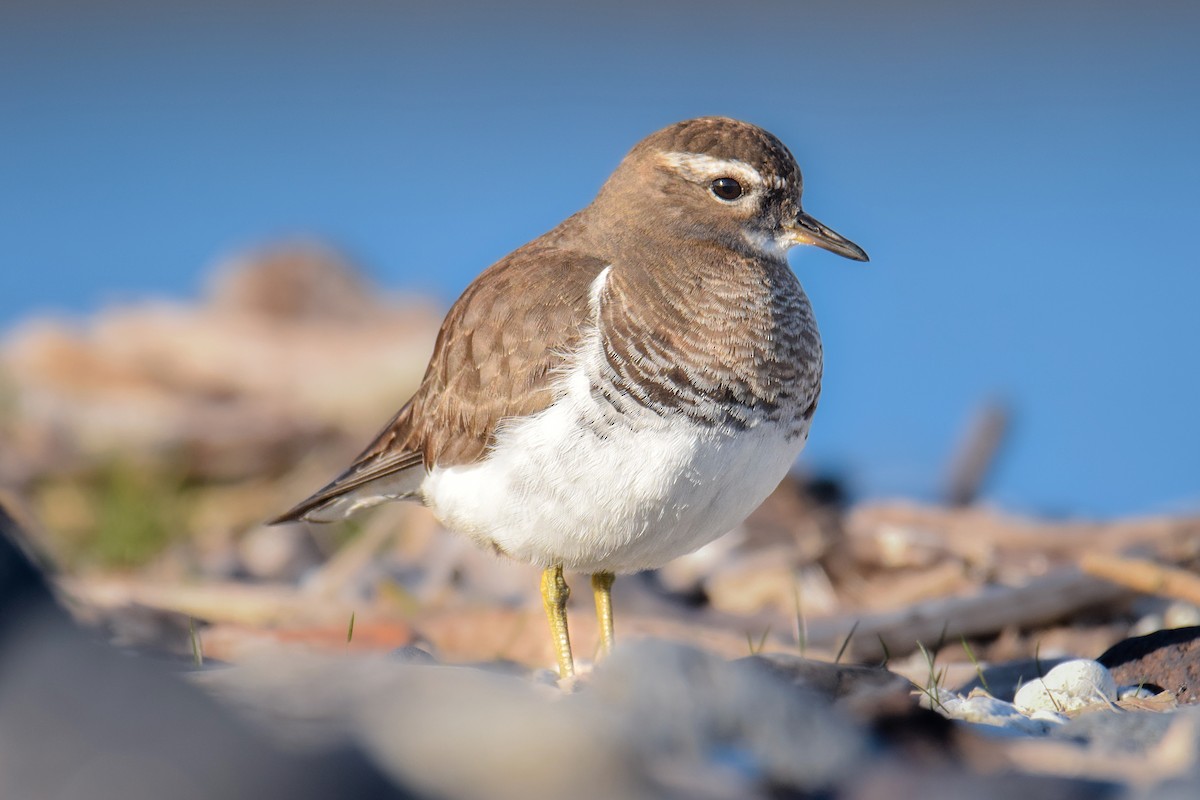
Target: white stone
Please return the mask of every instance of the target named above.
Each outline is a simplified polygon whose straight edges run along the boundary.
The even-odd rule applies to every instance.
[[[917,692],[920,696],[920,706],[934,710],[947,717],[956,718],[956,713],[964,701],[963,697],[953,691],[940,687],[935,687],[932,693],[928,690],[921,690]]]
[[[1148,699],[1156,696],[1157,693],[1143,685],[1125,685],[1119,687],[1117,691],[1117,697],[1119,700],[1140,699]]]
[[[977,690],[965,698],[956,693],[939,687],[936,691],[936,702],[931,698],[928,692],[922,692],[921,705],[932,708],[948,718],[980,726],[980,731],[995,735],[1044,735],[1050,726],[1047,722],[1031,719],[1023,714],[1012,704]]]
[[[1045,722],[1034,720],[1024,715],[1012,704],[989,695],[973,694],[964,700],[953,718],[1003,729],[1011,732],[1029,735],[1043,735],[1049,727]]]
[[[963,720],[988,724],[995,724],[1006,725],[1016,717],[1022,716],[1012,704],[987,695],[974,695],[965,699],[957,710],[956,717]]]
[[[1200,608],[1193,604],[1182,602],[1174,602],[1163,612],[1163,628],[1172,629],[1200,625]]]
[[[1080,659],[1062,663],[1052,669],[1042,678],[1027,683],[1017,691],[1014,702],[1017,708],[1026,713],[1032,713],[1040,710],[1062,712],[1068,712],[1095,704],[1116,701],[1117,688],[1111,673],[1102,665],[1095,661]]]
[[[1152,613],[1139,618],[1135,624],[1130,629],[1128,633],[1129,637],[1136,637],[1151,634],[1164,628],[1164,620],[1162,615],[1158,613]]]

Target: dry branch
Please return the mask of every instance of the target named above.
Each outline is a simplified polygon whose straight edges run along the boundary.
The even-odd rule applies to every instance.
[[[960,443],[951,462],[946,481],[945,500],[951,507],[963,507],[972,504],[978,497],[988,476],[992,471],[1010,427],[1010,411],[1006,405],[993,399],[983,404],[973,418]]]
[[[927,563],[946,557],[957,557],[972,564],[987,563],[1003,558],[1020,560],[1035,555],[1063,565],[1077,563],[1081,553],[1091,552],[1152,554],[1162,560],[1175,561],[1200,554],[1200,518],[1141,518],[1102,523],[1085,521],[1048,522],[1012,516],[981,508],[955,509],[921,506],[909,503],[868,504],[854,509],[847,517],[846,530],[854,552],[866,559],[884,560],[877,554],[890,548],[894,550],[898,541],[908,542],[912,548],[928,550]]]
[[[112,609],[132,605],[137,605],[177,612],[206,621],[236,622],[249,625],[270,625],[289,620],[348,616],[349,611],[333,605],[322,597],[320,602],[289,585],[252,585],[234,582],[225,582],[202,584],[155,583],[131,579],[113,578],[84,580],[67,578],[59,582],[67,598],[91,608]]]
[[[1033,627],[1054,622],[1083,610],[1120,600],[1129,594],[1129,590],[1071,568],[1064,568],[1017,587],[997,586],[985,587],[975,595],[926,601],[895,611],[811,621],[808,626],[808,644],[819,647],[836,646],[857,623],[850,650],[855,658],[865,661],[881,659],[887,654],[897,656],[913,652],[919,642],[931,648],[941,641],[956,641],[960,638],[990,635],[1010,627]]]
[[[1105,579],[1138,592],[1163,596],[1200,605],[1200,577],[1191,572],[1142,559],[1129,558],[1094,552],[1083,555],[1080,563],[1081,569],[1088,574]]]

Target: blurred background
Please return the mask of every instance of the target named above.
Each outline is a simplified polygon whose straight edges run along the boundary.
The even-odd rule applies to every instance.
[[[290,475],[243,504],[239,525],[279,511],[318,484],[403,402],[423,367],[441,313],[481,269],[587,203],[626,150],[644,135],[681,118],[720,113],[762,124],[790,145],[805,171],[807,211],[868,249],[873,262],[859,266],[813,249],[793,251],[792,263],[812,298],[826,342],[826,390],[801,469],[839,478],[855,497],[943,498],[950,464],[979,417],[1009,423],[981,499],[1018,512],[1102,517],[1195,511],[1200,505],[1200,434],[1196,422],[1200,276],[1191,237],[1200,226],[1200,49],[1195,46],[1200,10],[1188,2],[925,3],[843,2],[470,3],[82,2],[7,0],[0,9],[0,381],[0,479],[41,493],[38,508],[62,531],[104,512],[157,529],[200,480],[226,492],[194,517],[221,528],[234,493]],[[64,488],[48,477],[87,473],[87,486]]]
[[[95,651],[95,637],[195,668],[194,683],[258,720],[262,732],[332,742],[349,735],[398,781],[448,774],[436,796],[677,796],[659,787],[638,795],[623,780],[686,780],[681,796],[718,796],[736,773],[776,797],[796,785],[754,766],[754,747],[769,747],[787,766],[851,762],[887,787],[964,785],[947,741],[880,752],[875,728],[866,763],[812,707],[716,671],[696,654],[620,662],[626,640],[684,642],[726,659],[761,653],[887,666],[928,689],[986,683],[979,664],[1025,664],[1008,679],[1030,681],[1050,659],[1097,655],[1127,637],[1189,627],[1175,656],[1117,675],[1121,685],[1183,687],[1170,702],[1196,703],[1195,645],[1200,639],[1199,272],[1193,235],[1200,229],[1200,5],[1186,0],[687,2],[140,0],[1,0],[0,5],[0,577],[0,745],[0,785],[29,765],[100,798],[97,775],[201,795],[240,764],[291,776],[289,796],[362,796],[345,764],[275,762],[154,679],[154,664]],[[804,167],[806,210],[871,253],[865,266],[807,247],[790,255],[821,322],[827,361],[821,407],[795,474],[731,535],[655,572],[617,578],[617,669],[590,718],[571,702],[540,709],[519,683],[485,689],[463,665],[542,683],[554,661],[533,567],[502,561],[441,530],[422,507],[395,503],[339,526],[263,526],[341,469],[417,386],[443,313],[480,270],[585,205],[633,143],[671,122],[709,113],[743,118],[778,134]],[[1126,749],[1126,732],[1166,730],[1104,709],[1121,728],[1074,728],[1120,747],[1083,775],[1173,778],[1177,753]],[[6,543],[29,538],[60,570],[53,585],[90,633],[48,624],[46,589]],[[571,636],[583,664],[599,651],[586,579],[572,575]],[[958,735],[951,737],[998,778],[1021,761]],[[1056,749],[1033,768],[1078,771],[1083,762]],[[562,772],[568,791],[521,788]],[[392,655],[353,666],[348,651]],[[11,796],[76,796],[67,790],[23,791]],[[313,672],[311,649],[336,659]],[[445,788],[480,780],[476,795]]]

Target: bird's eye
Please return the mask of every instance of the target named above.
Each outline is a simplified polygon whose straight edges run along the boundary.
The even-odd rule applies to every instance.
[[[732,201],[737,199],[743,195],[743,189],[741,185],[737,180],[727,177],[722,177],[712,181],[710,185],[710,189],[714,195],[720,199],[727,201]]]

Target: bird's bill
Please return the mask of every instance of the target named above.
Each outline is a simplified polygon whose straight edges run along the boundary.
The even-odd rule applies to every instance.
[[[806,213],[800,212],[797,216],[794,224],[786,229],[793,244],[813,245],[850,259],[863,262],[869,261],[867,253],[859,246],[824,225]]]

